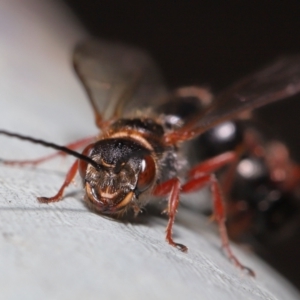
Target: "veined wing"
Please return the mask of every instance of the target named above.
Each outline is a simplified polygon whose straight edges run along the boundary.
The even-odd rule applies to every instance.
[[[165,96],[167,92],[163,84],[163,81],[158,68],[150,57],[144,52],[135,48],[112,42],[90,40],[78,45],[75,49],[73,59],[74,63],[74,67],[86,90],[96,115],[103,120],[107,120],[113,116],[117,117],[130,115],[134,111],[148,107],[156,106]]]
[[[218,95],[214,100],[211,106],[207,108],[205,112],[197,116],[187,123],[180,129],[166,135],[166,141],[169,143],[176,143],[176,141],[182,141],[191,139],[220,123],[236,117],[242,112],[246,110],[251,110],[276,101],[281,100],[294,95],[300,92],[300,55],[282,58],[264,69],[249,76],[239,81]]]

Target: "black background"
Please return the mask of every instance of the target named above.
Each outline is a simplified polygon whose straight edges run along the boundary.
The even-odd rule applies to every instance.
[[[281,55],[300,53],[300,1],[296,0],[274,1],[235,0],[219,1],[155,1],[135,0],[127,1],[93,0],[64,0],[80,20],[85,28],[94,36],[120,41],[138,46],[148,50],[161,67],[170,88],[190,84],[207,85],[217,92],[243,76],[257,69]],[[300,110],[300,96],[293,99],[287,100],[260,109],[257,114],[274,132],[278,136],[288,144],[294,157],[300,162],[300,140],[299,136],[300,124],[299,114]],[[300,288],[300,234],[294,238],[269,249],[266,259],[279,269],[293,282]]]

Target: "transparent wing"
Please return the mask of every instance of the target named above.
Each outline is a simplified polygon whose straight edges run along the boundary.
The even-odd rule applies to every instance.
[[[102,119],[106,120],[116,113],[125,116],[141,108],[156,106],[165,96],[167,92],[164,86],[163,81],[158,68],[150,57],[144,52],[135,48],[112,42],[89,40],[78,45],[74,51],[73,59],[74,67],[86,90],[94,110]]]
[[[211,106],[207,108],[205,112],[198,115],[187,123],[181,128],[175,132],[171,133],[166,136],[166,141],[181,141],[190,139],[202,133],[220,123],[226,120],[235,118],[243,111],[260,107],[269,103],[284,99],[300,92],[300,55],[280,59],[268,67],[241,80],[217,96],[214,100]]]

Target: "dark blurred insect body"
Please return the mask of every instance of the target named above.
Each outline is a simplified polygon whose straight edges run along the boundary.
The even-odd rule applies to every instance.
[[[254,120],[246,119],[247,120],[228,121],[206,132],[197,140],[200,157],[207,159],[228,151],[233,151],[236,155],[236,161],[229,166],[219,174],[221,178],[223,190],[226,196],[227,220],[227,226],[229,235],[232,239],[240,241],[254,238],[264,244],[272,243],[289,237],[300,225],[297,218],[300,208],[300,166],[292,159],[286,144],[276,139],[270,138],[270,134],[267,134],[266,130],[257,125]]]
[[[64,183],[57,194],[50,198],[40,197],[39,201],[45,203],[55,202],[62,199],[64,190],[70,183],[79,170],[85,190],[85,201],[94,209],[102,214],[118,216],[129,210],[133,210],[136,215],[154,197],[168,197],[167,213],[169,218],[166,230],[166,239],[169,244],[178,248],[182,251],[186,251],[187,247],[173,241],[172,230],[179,202],[180,193],[187,193],[196,191],[207,185],[211,187],[215,219],[219,226],[223,247],[229,257],[239,268],[248,270],[250,274],[254,275],[253,271],[242,265],[232,252],[230,248],[225,225],[226,218],[220,185],[213,172],[236,159],[232,154],[222,154],[197,164],[188,171],[187,157],[182,152],[183,142],[192,140],[209,129],[225,121],[236,117],[242,112],[294,95],[300,91],[300,56],[283,59],[263,70],[240,81],[215,98],[211,105],[204,109],[197,105],[192,111],[183,109],[189,102],[180,102],[182,98],[199,98],[200,104],[211,96],[204,88],[182,88],[170,94],[166,91],[156,67],[150,58],[138,50],[118,44],[91,41],[79,45],[74,51],[74,67],[86,90],[95,115],[96,124],[102,132],[93,140],[89,139],[71,144],[65,147],[4,131],[0,133],[41,144],[51,147],[79,158],[72,166],[67,175]],[[87,145],[82,154],[74,151],[78,146]],[[43,158],[31,163],[40,162],[48,158]]]

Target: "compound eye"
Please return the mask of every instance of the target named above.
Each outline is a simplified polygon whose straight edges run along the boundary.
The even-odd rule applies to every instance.
[[[149,188],[153,182],[155,178],[156,172],[156,166],[154,160],[151,155],[148,155],[144,157],[141,163],[141,168],[138,179],[137,186],[137,190],[140,192],[142,192]]]
[[[86,161],[80,159],[79,162],[79,173],[82,179],[85,179],[86,171],[88,164]],[[93,149],[95,144],[94,143],[89,145],[83,150],[82,154],[86,156],[90,157],[90,155]]]

